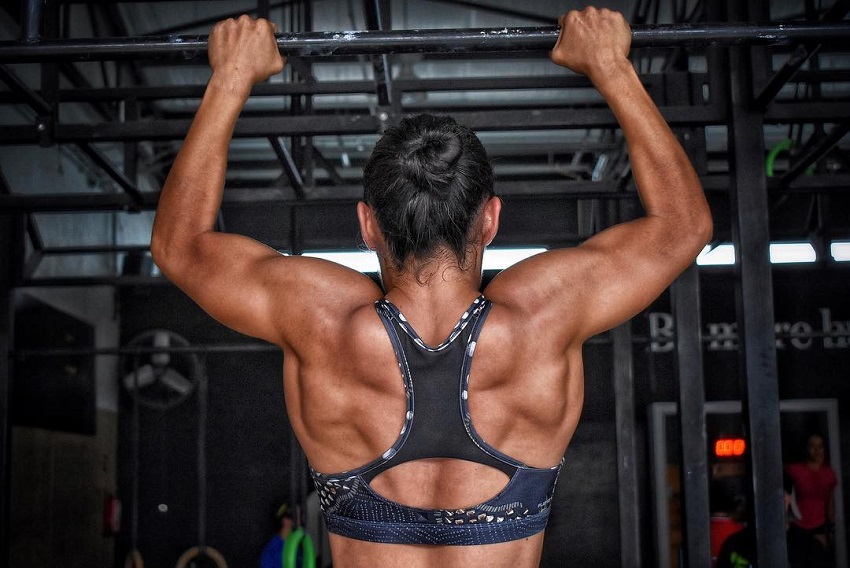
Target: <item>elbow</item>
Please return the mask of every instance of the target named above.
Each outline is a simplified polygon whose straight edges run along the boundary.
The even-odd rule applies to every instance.
[[[151,238],[150,249],[153,262],[163,274],[168,274],[171,259],[174,256],[169,254],[169,248],[166,242],[166,239],[154,231]]]
[[[173,272],[183,256],[176,240],[165,231],[155,225],[151,237],[150,250],[153,261],[163,274],[167,276]]]
[[[714,231],[713,219],[707,204],[688,219],[683,226],[687,231],[687,235],[682,242],[687,244],[690,256],[692,260],[696,258],[712,240]]]
[[[714,232],[714,227],[712,215],[707,205],[706,205],[705,210],[698,218],[696,222],[694,231],[700,246],[700,250],[712,240]]]

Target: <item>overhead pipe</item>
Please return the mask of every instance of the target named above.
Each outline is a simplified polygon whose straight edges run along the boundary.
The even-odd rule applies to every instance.
[[[282,53],[292,56],[313,57],[414,53],[468,54],[490,52],[542,52],[550,50],[558,37],[559,29],[555,26],[542,27],[408,30],[333,31],[280,33],[275,36]],[[667,47],[691,47],[755,45],[787,45],[805,41],[841,46],[850,46],[850,22],[812,23],[719,23],[636,25],[632,29],[632,48]],[[0,63],[64,61],[85,61],[169,57],[190,60],[206,53],[208,35],[182,36],[40,40],[32,42],[8,41],[0,42]]]

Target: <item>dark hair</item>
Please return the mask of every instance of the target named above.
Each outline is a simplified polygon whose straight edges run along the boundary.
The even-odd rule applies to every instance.
[[[364,199],[373,209],[396,266],[400,270],[409,258],[428,260],[442,245],[455,254],[461,267],[466,254],[471,225],[485,199],[494,195],[492,168],[483,145],[471,130],[447,116],[420,115],[404,119],[397,125],[388,128],[376,145],[364,169]]]

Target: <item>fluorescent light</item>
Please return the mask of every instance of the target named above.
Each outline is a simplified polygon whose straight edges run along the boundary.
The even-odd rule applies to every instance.
[[[833,241],[830,246],[832,258],[836,261],[850,261],[850,241]]]
[[[313,252],[303,252],[301,256],[319,258],[324,259],[364,273],[375,273],[379,272],[379,264],[377,256],[373,251],[339,251],[327,252],[311,251]]]
[[[802,242],[800,243],[771,243],[769,250],[771,264],[803,263],[809,263],[817,261],[817,255],[813,247],[810,243]]]
[[[771,243],[769,247],[770,263],[775,264],[804,263],[811,263],[817,260],[816,252],[810,243],[801,242],[797,243]],[[734,265],[736,260],[736,252],[733,244],[725,243],[712,248],[705,247],[697,259],[697,264],[701,266],[713,266]],[[850,249],[846,253],[850,259]]]
[[[699,266],[711,266],[734,265],[736,259],[734,246],[731,244],[720,244],[712,248],[706,246],[697,258],[696,261]]]
[[[546,251],[547,249],[543,247],[526,247],[524,248],[489,248],[485,249],[483,257],[483,270],[503,270],[523,260],[535,255]]]
[[[380,269],[377,256],[374,252],[368,251],[307,251],[301,256],[319,258],[340,264],[364,273],[377,273]],[[502,270],[518,262],[547,250],[543,247],[526,247],[522,248],[492,248],[485,249],[483,260],[483,270]]]

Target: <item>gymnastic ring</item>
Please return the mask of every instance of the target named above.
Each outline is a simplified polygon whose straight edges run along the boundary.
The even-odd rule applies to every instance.
[[[300,527],[287,536],[282,554],[282,568],[296,568],[296,561],[299,548],[302,550],[302,564],[301,568],[316,568],[315,555],[315,551],[311,537]]]
[[[124,568],[144,568],[144,564],[143,559],[140,553],[137,549],[132,549],[125,558]]]
[[[227,564],[222,554],[215,549],[209,546],[200,547],[196,546],[189,549],[181,555],[176,564],[176,568],[187,568],[189,561],[190,561],[200,556],[205,556],[213,561],[218,568],[227,568]]]
[[[774,177],[774,165],[777,158],[780,153],[791,150],[794,144],[791,139],[786,139],[776,144],[769,152],[765,160],[765,172],[768,177]],[[813,175],[814,172],[815,164],[811,164],[805,171],[805,175]]]

